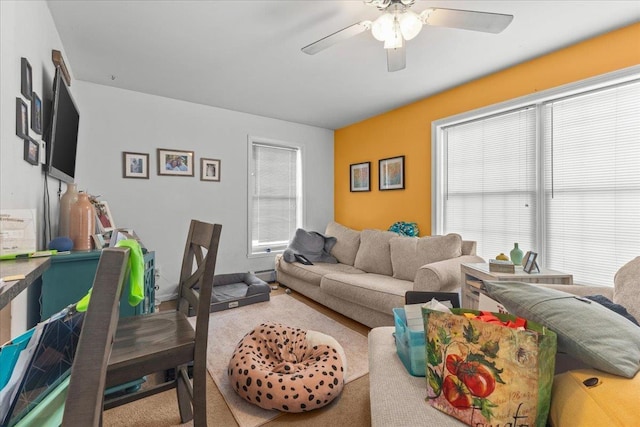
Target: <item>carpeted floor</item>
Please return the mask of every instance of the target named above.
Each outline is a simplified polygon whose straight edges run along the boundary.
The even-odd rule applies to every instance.
[[[368,374],[346,384],[340,397],[325,407],[308,413],[296,414],[285,414],[263,425],[267,427],[302,425],[314,427],[339,426],[361,427],[370,426],[369,385]],[[175,389],[104,412],[103,426],[126,426],[147,427],[180,426]],[[207,409],[209,426],[238,426],[224,399],[209,375],[207,381]],[[294,292],[290,294],[298,300],[366,337],[369,328],[330,310]],[[272,291],[272,296],[284,293],[283,288]],[[168,303],[163,309],[173,309]]]

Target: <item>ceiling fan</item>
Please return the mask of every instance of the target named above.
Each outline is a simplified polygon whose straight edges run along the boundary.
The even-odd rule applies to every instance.
[[[418,35],[423,25],[440,26],[485,32],[497,34],[504,30],[513,20],[513,15],[474,11],[440,8],[429,8],[419,13],[413,12],[410,8],[416,0],[363,0],[365,4],[376,7],[384,13],[374,21],[365,20],[349,26],[300,49],[311,56],[339,42],[350,38],[367,30],[371,30],[372,34],[377,40],[382,41],[387,52],[387,63],[389,72],[403,70],[406,66],[405,42],[412,39]]]

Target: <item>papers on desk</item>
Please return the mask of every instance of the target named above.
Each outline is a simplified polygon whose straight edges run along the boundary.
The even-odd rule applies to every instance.
[[[430,301],[426,303],[414,304],[408,304],[404,306],[405,314],[407,321],[407,325],[410,330],[419,332],[420,331],[424,331],[424,322],[422,314],[422,309],[423,307],[439,311],[449,312],[452,307],[451,302],[447,301],[440,302],[434,298]]]
[[[0,256],[5,255],[16,254],[31,253],[36,251],[36,209],[2,209],[0,212]]]

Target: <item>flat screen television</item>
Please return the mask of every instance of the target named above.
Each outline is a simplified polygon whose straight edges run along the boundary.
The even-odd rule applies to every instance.
[[[50,133],[47,143],[47,162],[46,167],[49,175],[67,183],[73,183],[75,176],[76,157],[79,123],[79,114],[78,109],[59,69],[56,69],[53,88],[53,96]]]

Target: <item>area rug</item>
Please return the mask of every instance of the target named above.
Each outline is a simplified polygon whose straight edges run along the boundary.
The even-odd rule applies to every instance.
[[[227,365],[237,344],[246,333],[265,321],[276,321],[288,326],[318,331],[334,337],[342,346],[347,356],[347,370],[345,382],[350,382],[368,373],[368,349],[367,338],[308,306],[288,294],[273,296],[270,301],[263,302],[216,313],[212,313],[210,318],[207,361],[207,368],[240,427],[257,427],[281,415],[283,413],[263,409],[240,398],[230,385],[227,374]]]

